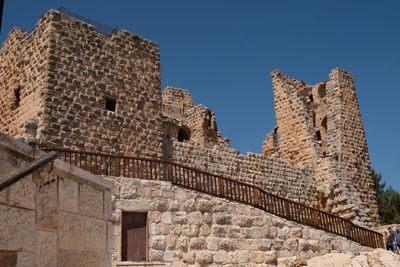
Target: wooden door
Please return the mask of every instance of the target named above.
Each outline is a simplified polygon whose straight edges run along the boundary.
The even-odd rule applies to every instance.
[[[142,213],[124,212],[122,218],[122,261],[146,261],[147,249],[147,213]]]

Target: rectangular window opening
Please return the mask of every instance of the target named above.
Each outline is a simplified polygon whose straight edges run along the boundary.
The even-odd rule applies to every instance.
[[[106,110],[112,111],[115,112],[116,108],[116,99],[108,98],[107,96],[106,101]]]
[[[121,257],[122,261],[127,261],[140,262],[147,261],[148,245],[147,213],[123,212],[122,215],[122,242]]]
[[[18,88],[14,90],[14,106],[13,104],[14,108],[15,108],[19,107],[21,98],[20,95],[20,89],[18,86]]]

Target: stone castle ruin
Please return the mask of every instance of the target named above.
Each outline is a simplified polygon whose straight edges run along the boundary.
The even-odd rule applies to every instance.
[[[367,227],[380,225],[366,140],[352,75],[341,69],[333,69],[328,80],[315,85],[308,85],[276,70],[271,73],[277,124],[262,143],[262,153],[242,155],[230,146],[230,142],[218,129],[214,112],[205,106],[195,104],[188,90],[169,87],[161,91],[159,45],[123,29],[105,36],[97,32],[94,26],[55,10],[43,15],[31,34],[14,27],[0,50],[0,132],[4,133],[0,139],[1,169],[7,178],[26,164],[38,161],[43,153],[36,148],[88,152],[92,156],[110,155],[145,158],[170,162],[253,186],[282,198],[341,217],[356,225]],[[276,216],[250,206],[175,185],[167,181],[153,181],[107,172],[100,176],[88,173],[94,168],[71,167],[60,158],[43,169],[35,170],[0,190],[0,207],[10,213],[16,214],[27,221],[19,231],[29,232],[32,240],[11,238],[16,229],[10,218],[6,223],[0,222],[0,257],[14,260],[18,266],[33,266],[22,262],[35,262],[36,266],[136,266],[133,261],[144,261],[143,266],[226,266],[261,266],[281,264],[291,257],[302,263],[313,256],[335,251],[360,251],[368,249],[354,241]],[[130,241],[132,236],[146,240],[139,244]],[[98,166],[104,170],[114,165],[100,162]]]

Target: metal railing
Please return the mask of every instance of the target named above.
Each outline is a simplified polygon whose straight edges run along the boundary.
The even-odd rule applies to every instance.
[[[59,159],[98,175],[119,176],[152,180],[170,181],[173,184],[215,196],[247,204],[289,220],[333,233],[342,236],[366,246],[374,248],[383,248],[384,246],[382,234],[357,225],[348,220],[326,212],[278,196],[267,192],[259,187],[202,171],[175,163],[161,160],[122,156],[111,155],[99,153],[84,152],[57,148],[43,149],[45,151],[57,151]]]
[[[111,27],[103,24],[99,22],[83,17],[77,14],[73,13],[68,9],[61,6],[58,10],[62,13],[70,16],[77,19],[85,22],[94,26],[97,32],[104,35],[108,35],[109,34],[118,32],[118,26],[117,26],[114,28]]]

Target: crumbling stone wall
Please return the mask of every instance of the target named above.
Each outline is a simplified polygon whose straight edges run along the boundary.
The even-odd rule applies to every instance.
[[[185,111],[196,106],[193,100],[189,91],[185,89],[176,88],[172,87],[166,87],[162,93],[162,102],[163,112],[170,117],[181,119],[185,118],[184,117]]]
[[[262,155],[244,156],[229,148],[229,140],[218,131],[214,112],[202,105],[195,106],[188,90],[168,87],[161,96],[159,52],[157,44],[124,30],[107,36],[97,33],[93,26],[51,9],[47,14],[43,15],[33,32],[29,34],[15,28],[0,50],[0,130],[14,136],[21,135],[25,138],[38,138],[40,144],[50,147],[60,147],[97,152],[169,159],[217,174],[259,185],[272,193],[327,210],[361,223],[378,223],[378,215],[367,147],[352,76],[345,71],[338,69],[333,70],[329,80],[312,86],[296,80],[278,71],[271,73],[272,77],[277,125],[267,137],[263,144]]]
[[[40,170],[26,176],[15,183],[0,190],[0,253],[5,250],[14,254],[17,267],[53,266],[100,266],[109,267],[111,263],[111,235],[107,235],[112,232],[111,215],[111,193],[112,185],[96,176],[58,160],[48,164]],[[1,167],[6,160],[8,168],[0,175],[5,175],[12,172],[45,153],[13,140],[1,133],[0,138],[0,151]],[[9,266],[4,262],[0,261],[0,266]]]
[[[110,36],[104,36],[96,32],[93,26],[51,9],[50,11],[42,17],[34,31],[30,34],[24,33],[17,29],[13,30],[1,50],[1,93],[5,96],[1,100],[1,131],[14,135],[19,135],[18,128],[27,118],[36,118],[41,133],[46,136],[48,147],[62,147],[99,152],[157,157],[162,157],[162,139],[160,69],[158,46],[157,44],[124,30]],[[20,88],[21,99],[19,107],[12,109],[12,98],[16,89]]]
[[[51,32],[48,16],[44,16],[37,24],[34,31],[30,34],[16,27],[12,29],[0,50],[0,132],[15,136],[20,134],[20,127],[23,122],[31,118],[41,118],[44,103],[43,90],[46,86],[48,80],[47,71],[49,68],[48,52],[50,48],[50,38]]]
[[[363,204],[370,209],[372,220],[377,223],[379,219],[371,167],[366,139],[355,89],[353,76],[349,72],[335,68],[330,75],[330,79],[327,84],[327,93],[331,101],[327,112],[328,118],[328,148],[327,150],[328,156],[333,157],[337,160],[340,169],[345,170],[346,174],[356,189],[358,194],[361,199]]]
[[[319,149],[314,137],[314,131],[307,102],[310,101],[308,93],[310,89],[304,82],[295,80],[284,74],[276,70],[271,75],[273,87],[275,111],[279,137],[279,149],[281,158],[287,160],[289,164],[300,166],[312,161],[319,154]]]
[[[114,246],[112,252],[114,264],[118,266],[121,259],[120,251],[121,241],[121,221],[122,211],[139,212],[147,212],[149,232],[149,262],[164,262],[166,266],[204,266],[208,265],[217,266],[235,265],[242,266],[265,266],[265,264],[276,265],[278,260],[295,257],[295,260],[299,265],[314,256],[332,252],[351,252],[367,251],[371,250],[347,239],[286,220],[267,213],[247,205],[236,203],[219,198],[174,186],[169,182],[144,180],[119,177],[104,177],[115,184],[115,196],[113,208],[114,232],[112,236]]]
[[[313,86],[306,85],[304,82],[295,80],[277,71],[271,73],[273,83],[275,108],[277,121],[277,126],[266,138],[263,145],[263,154],[274,157],[280,157],[292,164],[301,166],[308,162],[314,166],[315,174],[314,178],[318,189],[317,199],[318,207],[363,224],[368,225],[379,223],[376,201],[367,146],[354,86],[353,77],[347,72],[339,69],[335,69],[331,72],[329,80]]]
[[[195,106],[189,91],[184,89],[175,88],[171,87],[167,87],[163,92],[162,96],[163,114],[163,125],[164,131],[167,136],[167,144],[171,138],[171,140],[185,141],[199,146],[211,148],[215,146],[219,146],[230,147],[230,139],[222,137],[222,133],[218,131],[215,114],[212,110],[202,105]],[[164,155],[169,155],[167,150]]]
[[[280,159],[275,159],[262,155],[251,153],[247,155],[240,154],[238,150],[226,147],[216,147],[212,149],[198,146],[192,144],[179,142],[173,142],[171,155],[172,155],[171,161],[219,175],[259,186],[268,192],[309,205],[315,206],[318,203],[314,203],[316,191],[313,178],[313,170],[310,166],[298,167],[290,165]]]

